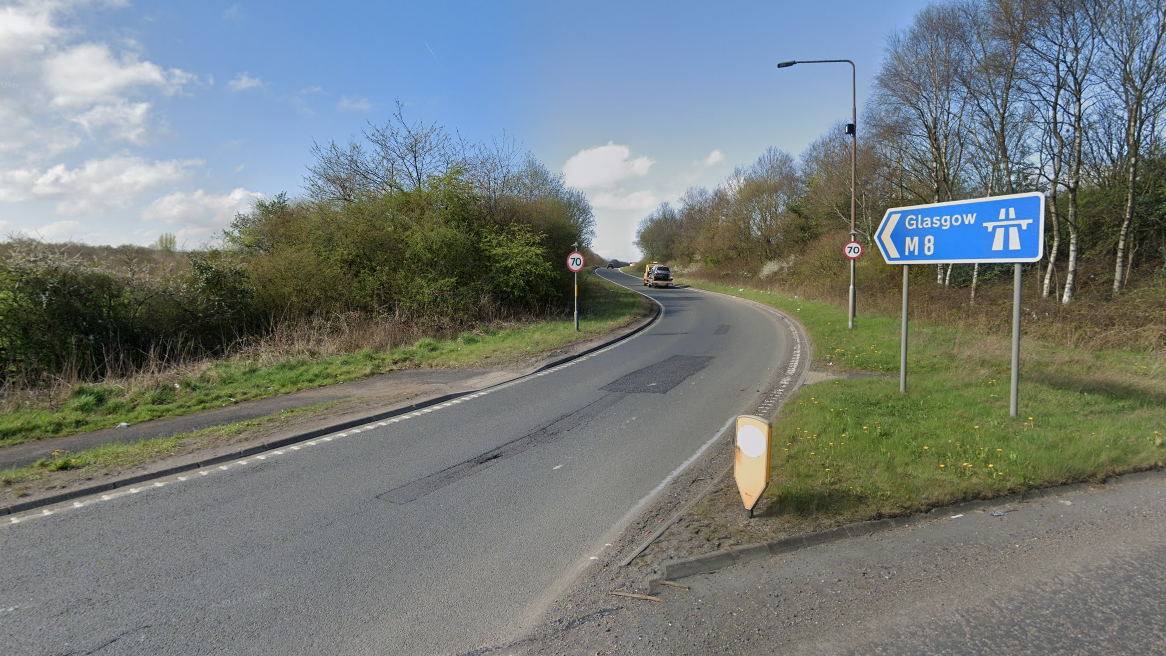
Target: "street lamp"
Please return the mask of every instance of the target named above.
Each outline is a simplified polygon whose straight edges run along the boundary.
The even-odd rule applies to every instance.
[[[785,68],[798,64],[835,63],[849,63],[852,68],[852,122],[846,126],[846,132],[852,136],[852,142],[851,219],[850,234],[852,242],[856,239],[855,216],[856,198],[855,194],[857,138],[856,131],[857,116],[856,105],[856,71],[854,62],[847,59],[837,59],[835,60],[807,60],[782,62],[777,64],[777,68]],[[856,291],[855,282],[856,260],[850,259],[849,313],[848,324],[850,329],[854,329],[854,321],[856,310]]]

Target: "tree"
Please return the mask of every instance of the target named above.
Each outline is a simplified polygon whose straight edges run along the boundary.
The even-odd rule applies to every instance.
[[[1026,33],[1025,45],[1032,63],[1028,86],[1030,103],[1035,106],[1040,134],[1038,151],[1042,159],[1041,173],[1048,182],[1054,236],[1042,290],[1043,296],[1049,297],[1060,245],[1060,225],[1062,217],[1069,233],[1066,272],[1061,302],[1068,305],[1075,292],[1080,246],[1079,201],[1084,161],[1084,148],[1097,79],[1094,74],[1098,21],[1103,5],[1095,0],[1050,0],[1038,3],[1037,10],[1029,14],[1030,26]],[[1063,187],[1067,196],[1065,212],[1060,212],[1059,191]]]
[[[158,250],[166,252],[175,252],[177,241],[176,236],[172,233],[163,233],[158,238],[155,243],[154,247]]]
[[[1113,291],[1117,295],[1123,289],[1127,274],[1127,251],[1129,247],[1130,229],[1135,213],[1139,167],[1143,147],[1152,133],[1151,128],[1166,105],[1166,23],[1166,8],[1160,0],[1111,0],[1104,16],[1100,42],[1105,54],[1102,63],[1102,78],[1111,95],[1124,123],[1124,159],[1126,196],[1116,251]]]
[[[960,42],[960,35],[965,28],[959,9],[950,5],[931,5],[922,10],[908,29],[891,35],[883,65],[876,77],[874,99],[880,106],[877,122],[885,135],[897,135],[905,141],[903,165],[910,177],[925,184],[931,196],[926,202],[936,203],[956,199],[959,194],[966,147],[963,131],[968,99],[962,80],[966,73],[966,53]],[[942,265],[937,268],[937,282],[943,283]]]

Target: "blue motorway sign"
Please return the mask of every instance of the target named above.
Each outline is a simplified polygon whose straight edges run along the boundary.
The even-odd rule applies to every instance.
[[[1010,263],[1038,261],[1043,258],[1045,202],[1043,192],[1020,194],[888,209],[875,235],[875,241],[887,264],[962,263]]]

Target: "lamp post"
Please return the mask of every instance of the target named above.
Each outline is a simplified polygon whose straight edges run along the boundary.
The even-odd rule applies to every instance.
[[[857,142],[856,125],[857,121],[856,100],[856,71],[854,61],[846,59],[838,59],[834,60],[811,60],[789,61],[778,63],[776,68],[785,68],[798,64],[835,63],[849,63],[852,68],[852,121],[847,127],[847,133],[852,134],[851,199],[851,215],[850,235],[853,242],[856,238],[857,234],[855,226],[856,188],[856,162]],[[853,330],[856,310],[856,291],[855,282],[856,260],[850,259],[850,276],[848,318],[848,327]]]

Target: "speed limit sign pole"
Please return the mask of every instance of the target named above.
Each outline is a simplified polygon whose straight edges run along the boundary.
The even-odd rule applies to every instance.
[[[574,321],[575,331],[579,332],[578,299],[578,288],[577,275],[584,267],[585,260],[583,255],[576,250],[569,254],[567,262],[568,268],[574,273]],[[575,243],[573,247],[577,248],[579,244]]]
[[[863,249],[860,242],[852,240],[844,246],[844,254],[850,261],[850,265],[851,281],[849,289],[849,328],[853,330],[856,305],[855,270],[857,259],[863,254]],[[852,238],[855,233],[852,232]]]

